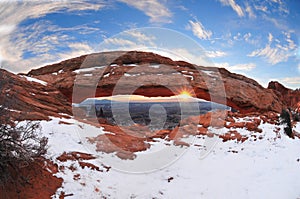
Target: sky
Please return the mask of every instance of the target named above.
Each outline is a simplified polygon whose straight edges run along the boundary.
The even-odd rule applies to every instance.
[[[137,50],[152,51],[178,60],[182,59],[198,65],[223,67],[232,72],[242,74],[254,79],[266,87],[269,81],[276,80],[290,88],[300,88],[300,1],[296,0],[162,0],[145,0],[141,1],[131,0],[96,0],[72,0],[40,1],[36,0],[24,1],[0,0],[0,61],[1,67],[15,73],[27,72],[32,69],[89,53],[112,50]]]

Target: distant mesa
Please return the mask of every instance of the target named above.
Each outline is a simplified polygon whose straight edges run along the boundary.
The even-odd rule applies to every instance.
[[[153,119],[159,119],[160,116],[162,120],[166,120],[163,126],[157,126],[155,125],[149,128],[156,129],[172,129],[179,125],[181,120],[188,117],[207,113],[208,111],[223,110],[227,110],[232,111],[231,107],[224,105],[211,102],[192,97],[186,94],[168,97],[148,97],[137,95],[120,95],[108,97],[89,98],[78,104],[73,104],[74,107],[83,109],[86,115],[84,117],[104,118],[111,124],[120,124],[124,126],[130,126],[134,124],[145,125],[149,125]],[[156,118],[150,118],[152,113],[157,116]],[[162,107],[159,108],[153,109],[153,107]],[[127,110],[129,114],[125,114]],[[155,124],[161,124],[156,122],[155,122]]]

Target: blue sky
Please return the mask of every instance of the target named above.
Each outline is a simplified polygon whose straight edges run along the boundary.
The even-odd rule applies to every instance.
[[[142,1],[128,0],[93,1],[89,0],[28,1],[10,1],[0,0],[0,62],[2,67],[13,72],[25,72],[43,65],[94,52],[119,49],[130,50],[138,49],[143,50],[152,50],[175,59],[184,59],[190,62],[201,65],[213,65],[219,67],[224,67],[233,72],[239,73],[255,79],[265,87],[270,80],[278,80],[288,87],[293,88],[300,88],[300,0],[269,0],[265,1],[257,0],[246,1],[238,0],[160,0],[146,0]]]

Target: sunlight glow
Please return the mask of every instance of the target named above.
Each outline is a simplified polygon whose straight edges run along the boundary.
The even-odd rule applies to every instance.
[[[188,91],[184,90],[180,92],[179,96],[183,98],[188,98],[192,97],[191,93]]]

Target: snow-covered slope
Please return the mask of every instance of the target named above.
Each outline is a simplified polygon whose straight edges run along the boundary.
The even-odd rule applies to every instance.
[[[184,154],[173,163],[163,168],[150,172],[141,172],[137,173],[120,171],[114,167],[110,168],[104,157],[108,156],[118,159],[111,154],[104,154],[95,159],[81,161],[92,164],[99,168],[93,170],[91,166],[83,167],[79,160],[60,161],[56,158],[64,152],[73,152],[92,153],[81,140],[82,134],[104,133],[104,130],[72,119],[64,119],[52,118],[52,121],[41,121],[42,133],[49,138],[49,147],[47,157],[59,165],[59,172],[54,175],[64,178],[63,185],[52,198],[58,198],[62,191],[69,198],[192,198],[300,198],[300,142],[299,138],[291,139],[283,133],[283,127],[267,123],[263,123],[258,126],[264,131],[260,133],[250,132],[244,128],[237,131],[242,135],[251,134],[245,142],[238,142],[234,140],[224,142],[217,137],[217,143],[211,152],[204,158],[200,156],[206,138],[201,135],[196,136],[191,146],[187,148]],[[138,157],[143,154],[149,154],[167,147],[174,147],[171,142],[162,139],[158,139],[148,151],[136,153]],[[216,133],[228,132],[224,128],[216,129],[210,127],[210,131]],[[300,133],[299,122],[294,129]],[[125,162],[130,161],[134,162],[136,160],[119,160]]]

